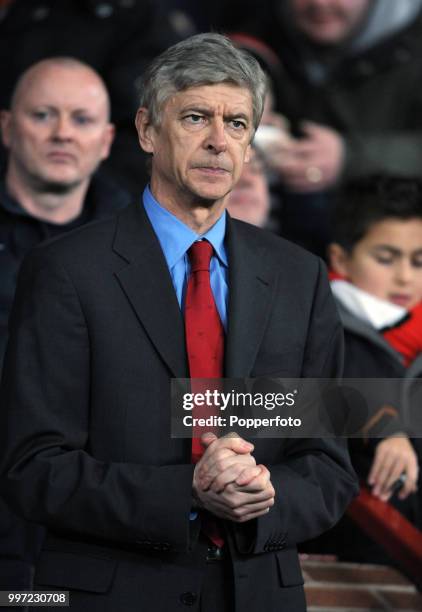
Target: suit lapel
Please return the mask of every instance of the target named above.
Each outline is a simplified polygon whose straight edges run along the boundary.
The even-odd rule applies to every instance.
[[[119,217],[113,246],[113,250],[126,260],[128,265],[116,273],[119,282],[139,320],[156,349],[175,377],[188,377],[184,332],[184,324],[168,268],[161,247],[142,206],[138,205],[127,208]]]
[[[265,247],[251,242],[250,237],[242,233],[243,227],[229,219],[227,231],[227,241],[229,260],[229,295],[228,326],[225,369],[227,378],[247,377],[253,368],[259,348],[271,309],[271,305],[276,285],[276,272],[271,268],[267,251]]]
[[[175,377],[188,377],[183,320],[166,262],[157,238],[141,205],[129,207],[119,215],[113,247],[114,251],[126,260],[127,265],[116,273],[119,282],[138,318],[156,349]],[[243,233],[241,226],[228,219],[227,230],[227,243],[229,262],[229,296],[225,367],[225,376],[230,377],[245,377],[249,375],[253,367],[271,309],[271,305],[276,285],[276,272],[271,268],[266,248],[251,241],[250,236]]]

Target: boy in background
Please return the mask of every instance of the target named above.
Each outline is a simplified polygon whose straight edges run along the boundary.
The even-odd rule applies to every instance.
[[[421,440],[411,440],[406,432],[403,403],[409,401],[412,388],[409,379],[422,377],[422,183],[417,180],[389,177],[370,177],[351,184],[344,189],[335,214],[333,228],[334,241],[329,245],[329,261],[332,272],[332,287],[345,330],[345,363],[344,376],[348,378],[403,378],[403,385],[396,397],[387,394],[385,386],[379,384],[379,396],[370,408],[369,418],[362,432],[362,438],[349,440],[353,464],[361,479],[366,481],[374,496],[391,503],[417,526],[421,528],[421,514],[417,488]],[[336,551],[340,557],[352,560],[381,562],[385,560],[384,553],[346,518],[338,528],[342,530],[342,551]],[[397,482],[403,483],[401,489],[396,491]]]

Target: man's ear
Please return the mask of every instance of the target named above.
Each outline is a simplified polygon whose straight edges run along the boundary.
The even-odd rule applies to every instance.
[[[144,107],[140,107],[137,112],[135,123],[138,134],[138,137],[140,145],[143,150],[148,153],[154,153],[154,140],[153,135],[155,130],[153,125],[150,122],[149,116],[148,109]]]
[[[327,250],[329,266],[334,272],[341,276],[346,278],[348,277],[349,267],[348,263],[349,263],[350,254],[338,243],[330,243]]]
[[[11,116],[11,112],[6,110],[0,110],[0,127],[2,142],[5,147],[8,148],[10,147],[10,134]]]

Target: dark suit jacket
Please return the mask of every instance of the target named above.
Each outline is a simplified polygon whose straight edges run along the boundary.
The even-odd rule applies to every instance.
[[[182,594],[199,592],[204,569],[204,546],[197,542],[200,520],[189,521],[193,468],[190,462],[190,441],[170,438],[170,377],[187,377],[183,320],[162,251],[142,208],[133,206],[109,221],[98,223],[36,249],[22,268],[11,324],[11,338],[7,352],[2,389],[1,434],[3,489],[11,505],[25,517],[47,525],[49,534],[36,569],[36,587],[72,589],[72,610],[168,612],[179,608]],[[241,222],[229,221],[227,232],[229,264],[229,300],[225,376],[329,377],[338,373],[343,335],[320,260],[279,238]],[[302,580],[295,543],[315,536],[338,520],[357,488],[344,446],[336,440],[266,440],[256,441],[256,461],[268,465],[277,494],[276,504],[266,516],[241,526],[227,523],[227,540],[231,553],[238,610],[278,610],[299,612],[304,609]]]

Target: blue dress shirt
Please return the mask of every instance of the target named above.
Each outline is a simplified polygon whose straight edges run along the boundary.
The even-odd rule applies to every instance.
[[[203,235],[197,234],[174,215],[160,205],[151,193],[148,185],[143,192],[143,203],[148,217],[158,238],[167,263],[180,307],[183,308],[187,282],[190,272],[190,265],[187,251],[195,241],[205,238],[210,242],[214,249],[214,254],[211,259],[210,270],[210,279],[211,287],[219,314],[225,330],[227,329],[228,263],[226,250],[224,244],[226,225],[226,215],[225,211],[215,224]]]

